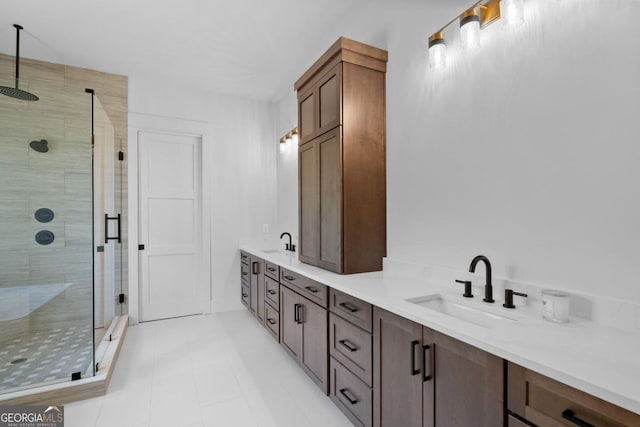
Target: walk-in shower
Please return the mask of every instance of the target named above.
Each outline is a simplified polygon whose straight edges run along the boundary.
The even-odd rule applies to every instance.
[[[99,91],[87,90],[87,71],[28,60],[28,72],[19,82],[25,93],[38,93],[39,102],[28,102],[22,97],[0,96],[0,396],[47,385],[91,377],[100,366],[102,352],[100,342],[109,337],[108,329],[113,318],[123,313],[117,301],[122,292],[123,263],[123,244],[105,238],[122,229],[105,223],[103,215],[115,216],[122,212],[124,169],[120,161],[121,141],[116,139],[111,121],[101,104]],[[7,70],[13,63],[13,57],[0,54],[0,70]],[[1,73],[0,84],[8,86],[10,76]]]

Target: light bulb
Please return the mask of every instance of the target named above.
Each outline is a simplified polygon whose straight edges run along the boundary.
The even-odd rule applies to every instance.
[[[463,48],[468,49],[476,48],[480,46],[480,18],[477,11],[475,9],[471,9],[464,12],[462,17],[460,20],[460,31]]]
[[[279,142],[279,151],[281,154],[285,153],[286,149],[286,144],[281,142],[280,144]]]
[[[510,25],[516,26],[521,25],[524,21],[524,8],[521,0],[501,0],[501,6],[504,12],[502,12],[505,17],[505,21]]]
[[[299,141],[299,138],[297,133],[293,133],[292,138],[292,144],[295,146],[297,146]]]
[[[444,68],[446,65],[446,44],[442,32],[438,32],[429,38],[429,60],[431,68]]]

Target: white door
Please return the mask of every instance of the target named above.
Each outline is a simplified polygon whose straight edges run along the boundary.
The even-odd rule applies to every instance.
[[[138,133],[139,163],[139,243],[145,247],[139,251],[140,279],[140,321],[146,321],[202,313],[203,288],[200,283],[202,218],[201,211],[201,138],[187,135],[142,131]]]

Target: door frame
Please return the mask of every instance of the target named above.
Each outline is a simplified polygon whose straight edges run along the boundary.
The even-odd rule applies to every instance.
[[[129,324],[133,325],[139,323],[140,302],[139,297],[140,288],[139,279],[139,255],[137,250],[139,242],[139,189],[138,164],[139,134],[144,132],[197,137],[201,139],[201,222],[202,238],[200,271],[198,275],[200,284],[200,294],[209,296],[202,299],[201,310],[203,314],[211,314],[211,228],[210,223],[211,201],[211,177],[209,169],[204,167],[211,157],[212,151],[210,138],[212,134],[209,123],[205,122],[136,113],[129,112],[128,140],[129,164],[128,174],[129,190],[128,198],[129,206],[129,234],[128,238],[129,250],[128,258],[129,264]]]

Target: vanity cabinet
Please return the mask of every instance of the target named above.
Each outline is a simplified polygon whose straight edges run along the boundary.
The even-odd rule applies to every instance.
[[[385,79],[387,52],[383,50],[341,37],[294,85],[298,95],[298,117],[300,137],[299,158],[299,260],[341,274],[382,270],[382,259],[386,254],[386,168]]]
[[[280,288],[280,342],[282,346],[296,361],[326,395],[328,392],[328,360],[327,309],[317,304],[281,283]]]
[[[605,426],[609,427],[640,426],[640,416],[617,406],[508,361],[508,368],[507,372],[508,380],[507,406],[509,414],[509,427],[518,425],[559,426],[573,427],[580,426]]]
[[[249,264],[249,260],[250,256],[245,252],[241,252],[241,300],[242,304],[250,310],[250,283]]]
[[[502,359],[377,307],[374,310],[374,426],[420,426],[429,427],[438,426],[457,427],[478,426],[493,427],[503,425],[504,420],[503,399],[503,364]]]

